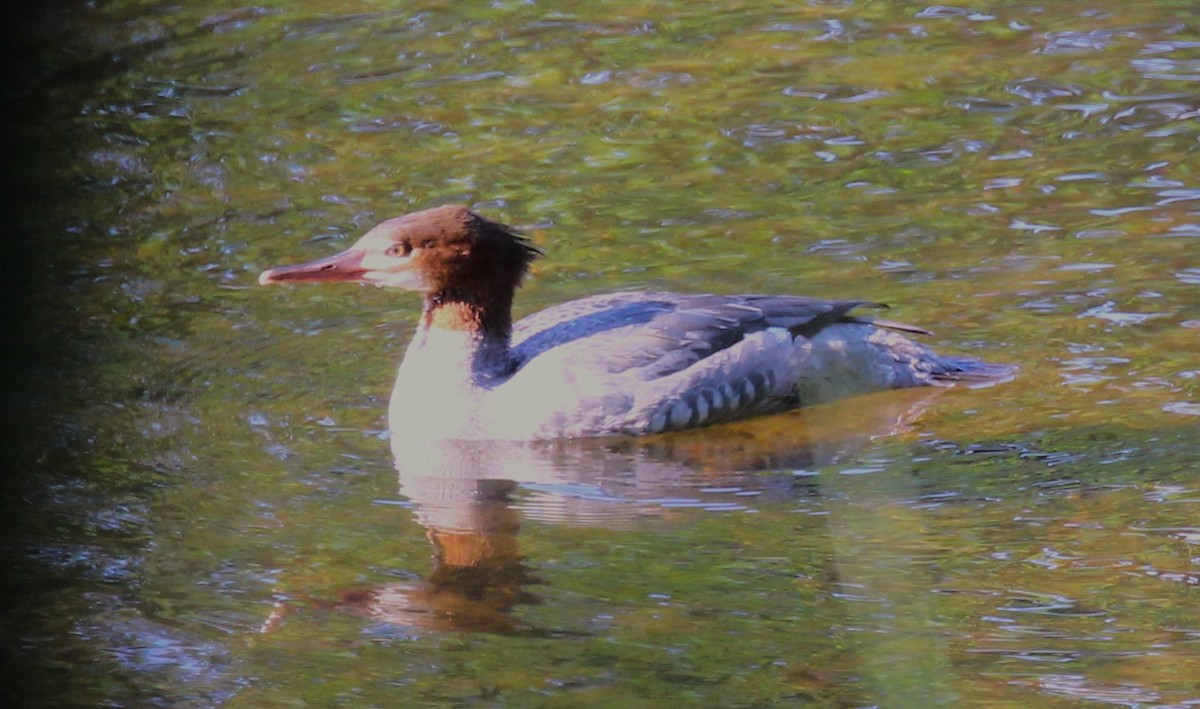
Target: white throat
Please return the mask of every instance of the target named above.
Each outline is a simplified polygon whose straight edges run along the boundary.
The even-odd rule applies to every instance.
[[[508,357],[507,342],[476,331],[423,326],[414,337],[399,367],[389,406],[389,424],[393,436],[423,440],[471,438],[471,434],[487,427],[484,399],[489,391],[508,378]]]

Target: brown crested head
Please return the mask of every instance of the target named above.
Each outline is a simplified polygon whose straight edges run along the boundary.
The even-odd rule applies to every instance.
[[[515,229],[475,214],[462,205],[448,205],[414,213],[383,222],[362,240],[379,231],[390,243],[385,251],[411,261],[411,266],[419,281],[413,289],[437,297],[453,299],[515,291],[540,251]]]
[[[372,229],[342,253],[298,265],[279,267],[263,272],[260,283],[335,281],[356,281],[416,291],[436,300],[465,301],[493,300],[508,301],[540,251],[515,229],[477,215],[461,205],[446,205],[387,220]]]

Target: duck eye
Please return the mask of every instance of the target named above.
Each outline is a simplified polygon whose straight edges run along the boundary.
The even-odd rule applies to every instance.
[[[390,246],[385,252],[386,255],[392,257],[406,257],[410,255],[413,247],[410,242],[397,242]]]

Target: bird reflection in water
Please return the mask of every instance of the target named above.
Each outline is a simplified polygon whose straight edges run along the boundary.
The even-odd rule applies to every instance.
[[[408,441],[395,433],[390,441],[402,496],[410,500],[433,548],[433,567],[423,579],[341,591],[332,599],[280,602],[261,629],[270,632],[303,607],[340,610],[360,614],[410,635],[447,631],[534,634],[545,632],[524,624],[513,609],[541,602],[529,587],[542,583],[520,552],[519,533],[522,517],[546,524],[619,528],[644,517],[660,517],[684,507],[723,511],[743,509],[759,500],[784,501],[820,494],[820,475],[802,474],[853,460],[870,440],[903,432],[944,389],[914,389],[859,397],[761,419],[659,437],[539,442],[450,442]]]

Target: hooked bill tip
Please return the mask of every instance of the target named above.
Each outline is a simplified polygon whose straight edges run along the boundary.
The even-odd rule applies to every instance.
[[[284,283],[353,282],[361,280],[365,271],[360,265],[365,254],[360,250],[351,249],[329,256],[298,264],[272,267],[261,273],[258,280],[261,285]]]

